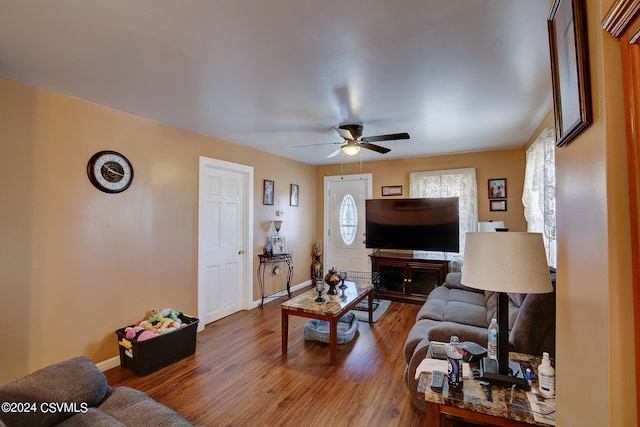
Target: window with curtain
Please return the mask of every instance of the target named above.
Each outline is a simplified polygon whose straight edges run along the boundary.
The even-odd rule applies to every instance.
[[[526,152],[526,161],[524,185],[522,200],[524,207],[524,212],[529,232],[542,232],[546,251],[548,264],[556,268],[556,223],[555,168],[555,143],[554,130],[546,128],[531,145]]]
[[[425,251],[415,251],[416,255],[434,259],[452,260],[456,258],[463,258],[466,233],[476,231],[478,221],[476,168],[467,168],[463,169],[442,170],[410,173],[410,197],[415,198],[432,197],[459,197],[459,231],[460,253],[449,253]]]

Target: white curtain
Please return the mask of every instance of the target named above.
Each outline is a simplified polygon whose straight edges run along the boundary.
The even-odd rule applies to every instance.
[[[429,258],[450,260],[463,257],[466,233],[476,231],[478,221],[476,168],[467,168],[463,169],[442,170],[410,173],[410,197],[414,198],[433,197],[459,197],[459,231],[460,253],[454,253],[415,251],[416,255],[423,255]]]
[[[555,139],[553,129],[546,128],[526,151],[526,167],[522,200],[524,207],[525,218],[528,224],[528,232],[542,232],[546,250],[548,264],[556,268],[556,214],[555,209],[556,205],[555,188]]]

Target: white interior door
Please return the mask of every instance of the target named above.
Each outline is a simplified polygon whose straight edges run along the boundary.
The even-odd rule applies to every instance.
[[[372,196],[371,174],[358,174],[341,176],[325,177],[325,216],[324,228],[325,240],[325,271],[332,267],[342,270],[365,272],[370,272],[370,260],[368,256],[368,251],[365,246],[365,200]]]
[[[198,308],[201,327],[216,320],[242,310],[245,304],[243,297],[252,287],[252,274],[247,274],[246,263],[246,255],[248,222],[247,207],[247,189],[251,193],[253,179],[248,179],[248,168],[244,166],[201,157],[200,162],[199,195],[199,220]]]

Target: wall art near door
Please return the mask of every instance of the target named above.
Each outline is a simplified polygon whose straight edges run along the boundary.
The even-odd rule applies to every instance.
[[[290,189],[290,205],[292,206],[296,206],[296,208],[299,204],[299,185],[297,184],[291,184]]]
[[[263,202],[264,205],[274,205],[274,181],[270,180],[264,180]]]
[[[402,191],[402,186],[400,185],[397,185],[393,186],[382,186],[382,196],[401,196],[403,192]]]

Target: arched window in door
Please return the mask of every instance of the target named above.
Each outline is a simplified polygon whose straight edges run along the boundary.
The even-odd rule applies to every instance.
[[[340,229],[341,237],[345,245],[349,246],[354,242],[356,234],[358,223],[356,203],[352,195],[347,193],[343,198],[340,207]]]

